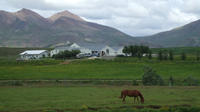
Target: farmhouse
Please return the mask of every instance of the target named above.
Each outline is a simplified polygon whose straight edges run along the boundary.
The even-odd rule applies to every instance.
[[[64,51],[69,50],[67,51],[76,50],[80,50],[82,54],[83,53],[91,53],[91,50],[83,47],[80,47],[78,44],[74,43],[73,44],[65,46],[57,47],[54,49],[50,51],[50,55],[52,58],[52,56]]]
[[[90,45],[88,46],[82,46],[85,48],[90,49],[91,52],[89,52],[93,55],[100,56],[114,56],[115,52],[116,51],[112,48],[106,45]]]
[[[46,50],[26,50],[28,51],[23,51],[25,52],[20,53],[20,59],[23,60],[39,59],[41,58],[48,57],[48,51]]]
[[[113,48],[115,52],[114,51],[114,56],[121,55],[125,55],[123,52],[123,48],[125,47],[111,47]]]
[[[80,50],[81,52],[81,54],[90,54],[94,56],[112,56],[123,55],[122,49],[124,48],[122,47],[113,47],[113,48],[109,46],[105,45],[91,44],[83,45],[79,45],[75,43],[73,43],[73,44],[65,46],[58,47],[57,46],[54,50],[50,51],[50,55],[52,56],[66,50],[72,51],[70,50]]]

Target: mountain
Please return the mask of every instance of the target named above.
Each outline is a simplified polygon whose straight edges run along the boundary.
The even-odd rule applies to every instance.
[[[65,43],[69,41],[77,43],[83,43],[88,44],[86,43],[99,44],[104,44],[112,46],[115,46],[131,44],[139,44],[144,42],[138,38],[134,38],[116,29],[94,23],[88,22],[84,20],[80,17],[67,11],[60,12],[48,18],[45,18],[34,12],[28,9],[21,9],[21,10],[13,13],[4,11],[0,11],[0,46],[9,47],[48,47]]]
[[[64,11],[57,13],[50,17],[49,19],[53,21],[55,21],[61,17],[66,17],[76,20],[81,21],[85,21],[83,19],[76,15],[68,11]]]
[[[145,40],[152,44],[155,44],[162,47],[185,47],[192,46],[190,47],[196,46],[200,46],[200,20],[198,20],[191,23],[185,25],[181,27],[176,28],[169,31],[163,32],[153,35],[140,38],[141,40]]]

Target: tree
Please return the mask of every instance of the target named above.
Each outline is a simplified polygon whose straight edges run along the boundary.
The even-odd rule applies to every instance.
[[[198,51],[196,55],[196,60],[199,61],[200,59],[200,53]]]
[[[126,56],[130,53],[129,50],[128,46],[125,46],[122,51],[124,53],[125,53]]]
[[[140,51],[137,53],[137,56],[140,60],[142,57],[142,53]]]
[[[129,46],[130,52],[132,57],[134,57],[137,51],[137,47],[135,46]]]
[[[186,60],[186,55],[184,51],[181,55],[181,60]]]
[[[66,50],[64,51],[59,53],[53,56],[53,58],[58,59],[63,59],[76,58],[76,55],[80,53],[80,50],[74,50],[70,51]]]
[[[161,76],[156,73],[156,71],[155,71],[150,67],[145,67],[144,70],[144,74],[142,78],[142,83],[145,85],[150,85],[148,86],[155,85],[164,85],[164,82]]]
[[[169,81],[169,86],[173,86],[174,84],[174,80],[172,76],[170,76]]]
[[[172,62],[174,59],[174,58],[172,50],[170,50],[169,53],[169,58]]]
[[[151,61],[152,57],[152,52],[153,51],[149,50],[148,59],[150,59]]]
[[[72,49],[71,54],[72,57],[76,57],[77,54],[81,53],[80,50],[73,50]]]
[[[163,59],[163,54],[161,50],[158,52],[158,60],[162,61]]]
[[[189,86],[198,86],[199,85],[199,81],[194,78],[190,76],[189,76],[185,79],[184,79],[183,83],[184,81],[184,85]]]
[[[168,53],[166,49],[163,54],[163,58],[164,60],[168,60]]]
[[[127,55],[128,54],[132,56],[132,57],[136,57],[143,56],[144,53],[148,53],[150,49],[149,48],[148,46],[144,46],[140,45],[142,46],[134,45],[135,46],[131,45],[129,46],[125,46],[123,50],[123,54],[124,53]]]

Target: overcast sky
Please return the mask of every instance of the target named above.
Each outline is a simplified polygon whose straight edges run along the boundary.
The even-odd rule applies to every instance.
[[[19,10],[22,8],[27,8],[35,11],[45,17],[48,17],[55,13],[60,11],[67,10],[78,15],[87,20],[93,22],[113,27],[133,36],[140,36],[149,35],[174,28],[181,26],[193,21],[200,19],[200,0],[0,0],[0,10],[15,11]]]

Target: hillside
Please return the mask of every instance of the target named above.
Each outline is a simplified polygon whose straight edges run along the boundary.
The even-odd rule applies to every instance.
[[[49,18],[45,18],[34,12],[30,10],[26,9],[22,9],[22,10],[12,13],[4,11],[0,11],[0,46],[3,47],[49,47],[60,43],[64,43],[68,41],[72,42],[81,43],[92,43],[105,44],[113,46],[123,45],[130,44],[136,44],[143,43],[138,39],[130,36],[123,33],[116,29],[94,23],[88,22],[84,20],[80,17],[67,11],[64,11],[56,14]]]
[[[164,32],[159,33],[151,36],[142,37],[141,39],[150,42],[150,43],[159,45],[163,47],[183,47],[188,46],[192,47],[196,46],[200,46],[200,20],[198,20],[193,22],[178,28],[176,28],[172,30]]]

